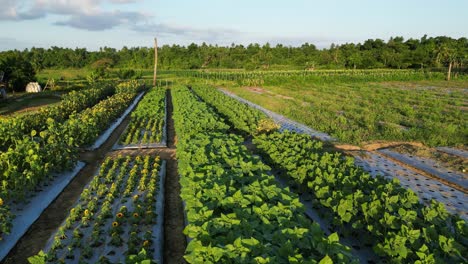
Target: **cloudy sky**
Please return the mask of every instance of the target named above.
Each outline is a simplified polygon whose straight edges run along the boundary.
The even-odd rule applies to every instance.
[[[370,38],[381,38],[386,40],[391,36],[398,36],[419,38],[426,34],[433,36],[468,37],[468,1],[463,0],[283,0],[120,0],[0,0],[0,50],[55,46],[70,47],[85,47],[93,51],[104,46],[119,48],[126,46],[151,46],[153,37],[157,36],[160,44],[171,44],[208,43],[228,46],[232,43],[246,44],[254,42],[261,43],[296,45],[306,42],[312,43],[321,48],[327,47],[332,43],[361,42]]]

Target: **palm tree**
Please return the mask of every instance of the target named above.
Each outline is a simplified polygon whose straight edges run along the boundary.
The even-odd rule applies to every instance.
[[[453,64],[456,58],[456,54],[455,50],[446,43],[442,43],[437,46],[434,52],[435,52],[436,56],[435,57],[435,61],[436,65],[440,65],[443,63],[448,63],[448,67],[447,76],[446,78],[449,82],[451,77],[451,72]]]

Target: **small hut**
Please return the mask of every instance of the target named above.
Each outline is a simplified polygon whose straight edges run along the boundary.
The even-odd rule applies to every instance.
[[[26,87],[26,92],[29,93],[37,93],[42,91],[41,86],[36,82],[30,82]]]

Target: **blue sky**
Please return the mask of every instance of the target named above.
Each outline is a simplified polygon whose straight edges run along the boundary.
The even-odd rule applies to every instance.
[[[321,48],[328,47],[332,43],[361,42],[371,38],[380,38],[386,40],[392,36],[402,36],[406,38],[420,38],[425,34],[432,36],[468,37],[468,0],[332,0],[328,1],[304,0],[279,1],[275,0],[169,0],[0,0],[0,50],[55,46],[68,47],[85,47],[93,51],[103,46],[119,48],[126,46],[151,46],[153,37],[157,36],[160,44],[177,44],[186,45],[192,42],[199,43],[203,42],[221,45],[259,43],[298,45],[307,42],[314,44]]]

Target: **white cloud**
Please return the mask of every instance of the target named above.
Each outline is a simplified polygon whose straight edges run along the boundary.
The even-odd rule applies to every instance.
[[[67,20],[55,22],[56,25],[66,26],[93,31],[98,31],[110,29],[124,25],[133,25],[140,22],[145,20],[146,18],[143,14],[136,12],[128,12],[115,11],[111,12],[102,12],[91,14],[79,14],[70,16]]]
[[[230,29],[218,28],[217,29],[213,28],[202,29],[186,26],[175,25],[171,25],[164,23],[145,23],[143,24],[135,24],[132,29],[139,32],[147,32],[156,34],[160,36],[179,36],[190,39],[195,40],[199,40],[211,42],[228,38],[231,38],[242,33],[238,31]]]
[[[201,41],[212,43],[226,43],[239,38],[243,33],[235,30],[223,28],[199,28],[163,23],[158,23],[154,21],[154,17],[146,12],[123,10],[118,10],[116,5],[113,9],[103,9],[103,3],[119,5],[133,3],[140,0],[15,0],[0,0],[0,4],[4,7],[0,11],[0,20],[7,20],[16,21],[37,19],[46,17],[50,15],[56,15],[56,21],[52,22],[53,25],[70,27],[82,30],[93,31],[100,31],[109,30],[117,28],[125,28],[138,33],[151,33],[159,36],[182,40],[184,39],[196,42]]]
[[[125,4],[138,2],[141,0],[110,0],[110,2],[115,3],[121,4]]]
[[[88,14],[92,13],[99,12],[99,5],[101,1],[85,0],[76,1],[72,0],[36,0],[33,6],[32,11],[36,11],[54,14],[64,15],[75,14]]]
[[[85,15],[89,16],[94,15],[101,15],[115,12],[115,10],[111,12],[102,10],[101,5],[106,2],[117,4],[133,3],[139,0],[62,0],[0,0],[0,5],[3,9],[0,9],[0,20],[23,20],[41,18],[51,14],[68,16],[72,15],[76,16]]]
[[[16,1],[17,0],[0,0],[0,7],[1,5],[0,14],[0,20],[22,20],[27,19],[32,16],[28,14],[22,14],[22,10],[29,7],[27,6],[31,4],[27,2],[29,1],[20,0]]]
[[[63,26],[68,26],[80,29],[92,31],[97,31],[110,29],[121,26],[134,27],[139,23],[146,22],[150,15],[136,11],[102,10],[101,5],[106,2],[116,4],[124,4],[136,2],[140,0],[46,0],[0,0],[0,5],[2,8],[0,11],[0,20],[7,20],[14,21],[29,20],[43,18],[49,15],[57,15],[65,17],[52,24]]]

